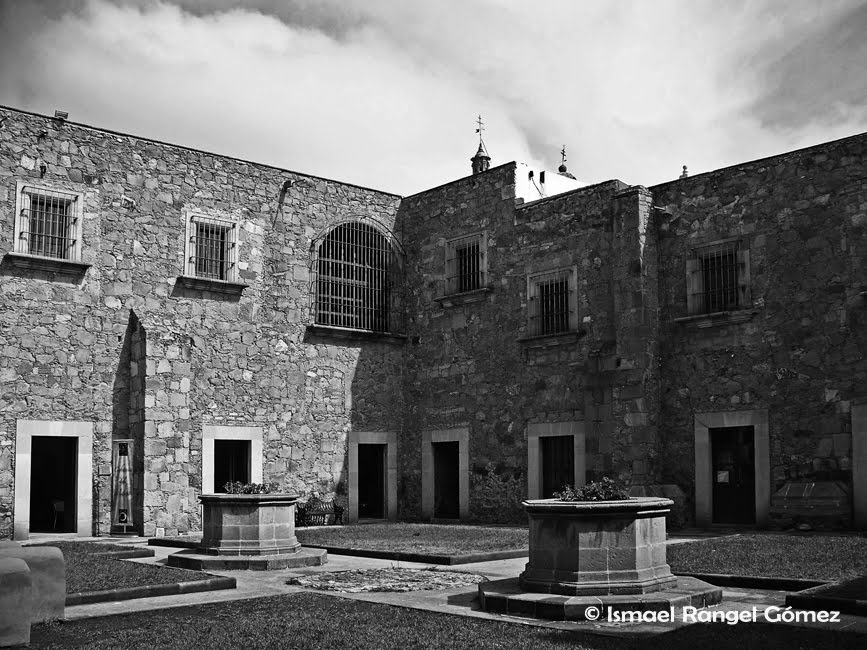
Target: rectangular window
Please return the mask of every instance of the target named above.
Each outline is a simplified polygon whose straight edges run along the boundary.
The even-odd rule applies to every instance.
[[[577,303],[575,273],[573,269],[561,269],[529,276],[528,284],[529,314],[529,336],[547,336],[574,331],[577,327]]]
[[[23,254],[64,260],[77,261],[80,255],[81,195],[65,191],[19,184],[17,218],[15,226],[15,245],[14,252]]]
[[[687,298],[689,315],[708,314],[746,309],[749,305],[749,250],[738,240],[730,240],[693,249],[691,257],[687,262]]]
[[[486,266],[485,259],[485,238],[484,233],[478,233],[446,241],[446,295],[478,290],[485,287]]]
[[[236,238],[237,228],[235,222],[196,215],[190,217],[188,256],[188,275],[194,277],[227,282],[235,281],[236,253]]]

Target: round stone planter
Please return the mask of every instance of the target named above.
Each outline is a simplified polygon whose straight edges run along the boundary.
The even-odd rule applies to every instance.
[[[674,587],[677,583],[666,561],[666,536],[665,515],[673,504],[672,499],[644,497],[618,501],[582,502],[566,502],[553,499],[523,501],[529,517],[529,560],[519,580],[521,588],[528,591],[570,595],[598,595],[643,594]]]
[[[290,554],[298,552],[301,546],[295,535],[295,509],[298,495],[282,494],[214,494],[199,496],[203,509],[203,538],[199,552],[214,555],[269,555]]]

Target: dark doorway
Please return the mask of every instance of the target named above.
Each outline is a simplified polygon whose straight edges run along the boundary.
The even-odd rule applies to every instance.
[[[542,498],[552,498],[555,492],[561,491],[565,485],[574,486],[575,481],[574,472],[574,437],[570,435],[564,436],[544,436],[540,438]]]
[[[459,442],[442,442],[433,444],[434,466],[434,518],[455,519],[460,517],[459,504]]]
[[[30,520],[30,532],[77,532],[77,465],[78,437],[33,436],[31,451]]]
[[[755,463],[754,430],[752,426],[738,427],[711,428],[713,499],[713,524],[755,524]]]
[[[385,514],[385,498],[386,444],[358,444],[358,480],[359,518],[383,518]]]
[[[214,440],[214,489],[216,493],[226,493],[225,483],[232,482],[250,483],[250,458],[251,442],[247,440]]]

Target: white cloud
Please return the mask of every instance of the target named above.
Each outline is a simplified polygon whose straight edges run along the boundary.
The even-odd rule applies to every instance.
[[[606,2],[556,2],[532,4],[478,0],[413,3],[370,0],[345,11],[343,3],[323,1],[220,3],[180,0],[192,14],[175,5],[145,0],[90,0],[83,9],[41,23],[36,37],[20,40],[14,52],[16,74],[0,91],[0,102],[44,112],[64,107],[74,120],[406,194],[467,175],[474,147],[473,118],[481,111],[487,124],[486,142],[495,164],[514,159],[556,167],[560,145],[567,144],[570,170],[588,182],[618,177],[628,182],[650,184],[676,177],[685,162],[694,173],[867,129],[867,115],[841,100],[836,124],[804,118],[805,127],[776,128],[752,109],[767,95],[765,67],[817,25],[829,25],[841,12],[820,12],[812,3]]]

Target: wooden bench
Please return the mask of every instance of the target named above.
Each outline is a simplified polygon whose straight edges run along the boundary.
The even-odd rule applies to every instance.
[[[314,497],[302,504],[300,503],[296,505],[296,526],[325,525],[329,523],[329,516],[333,517],[332,524],[343,524],[343,519],[344,507],[337,504],[332,500],[324,500]]]

